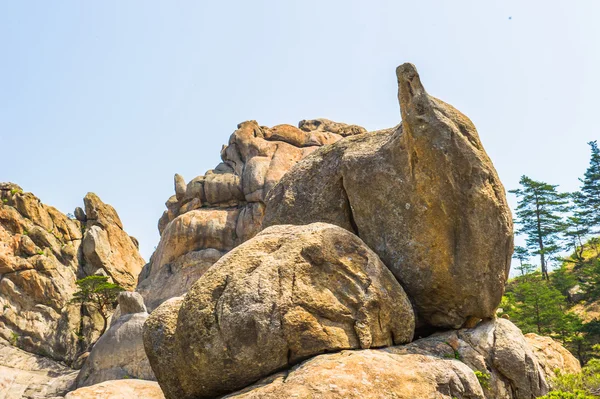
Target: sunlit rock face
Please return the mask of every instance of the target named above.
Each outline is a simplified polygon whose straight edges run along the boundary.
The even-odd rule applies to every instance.
[[[114,209],[100,200],[95,194],[89,193],[84,200],[87,214],[80,207],[77,212],[79,219],[68,217],[52,207],[44,204],[32,194],[24,192],[17,184],[1,183],[0,188],[0,286],[0,336],[10,343],[25,350],[72,364],[97,338],[103,323],[98,314],[90,307],[69,303],[76,289],[76,280],[95,273],[102,273],[131,290],[144,263],[132,239],[123,230],[122,225]]]
[[[149,263],[141,274],[137,290],[142,294],[150,311],[167,299],[183,295],[200,276],[225,253],[252,237],[261,229],[265,206],[264,201],[267,193],[293,165],[317,149],[346,137],[366,133],[364,128],[323,119],[302,120],[297,127],[290,125],[280,125],[270,128],[260,125],[255,121],[242,122],[221,151],[222,162],[204,175],[196,177],[186,183],[182,176],[175,174],[175,193],[166,203],[167,209],[159,221],[160,242]]]
[[[425,90],[413,65],[405,64],[397,68],[398,90],[402,122],[397,128],[350,137],[316,151],[293,167],[267,195],[263,227],[281,224],[306,224],[318,221],[335,224],[355,233],[374,251],[391,270],[405,289],[416,309],[419,327],[456,328],[479,319],[492,317],[501,299],[508,274],[513,247],[512,217],[505,197],[505,191],[471,121],[452,106],[429,95]]]

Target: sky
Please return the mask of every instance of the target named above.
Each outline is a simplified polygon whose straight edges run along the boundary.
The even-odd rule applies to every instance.
[[[598,139],[598,94],[600,90],[600,1],[495,0],[356,1],[219,1],[89,1],[0,1],[0,181],[12,181],[66,213],[81,205],[86,192],[94,192],[118,210],[127,232],[139,239],[142,255],[148,260],[159,239],[157,223],[173,190],[173,175],[180,172],[188,181],[220,163],[219,151],[239,122],[252,119],[267,126],[321,117],[365,126],[369,131],[393,126],[400,122],[395,67],[405,62],[414,62],[429,93],[451,104],[471,118],[507,190],[516,188],[521,175],[559,185],[561,191],[575,191],[589,161],[588,141]],[[511,194],[508,198],[513,208],[517,201]]]

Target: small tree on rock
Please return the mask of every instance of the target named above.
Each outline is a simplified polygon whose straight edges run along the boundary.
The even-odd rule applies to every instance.
[[[116,305],[117,298],[120,292],[125,290],[117,284],[109,282],[107,276],[96,275],[92,275],[76,281],[79,290],[75,292],[71,302],[87,305],[96,309],[103,319],[103,325],[100,336],[106,331],[109,316]]]

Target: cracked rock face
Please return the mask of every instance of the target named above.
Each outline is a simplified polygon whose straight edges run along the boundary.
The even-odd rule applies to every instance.
[[[166,203],[167,208],[159,222],[160,242],[152,258],[140,276],[137,291],[143,295],[148,308],[152,310],[169,298],[183,295],[200,276],[225,253],[253,236],[260,230],[264,211],[264,200],[267,193],[293,165],[323,145],[334,143],[344,137],[367,132],[363,127],[334,122],[324,119],[302,120],[297,127],[290,125],[280,125],[270,128],[258,125],[256,121],[242,122],[221,151],[222,163],[202,176],[196,177],[187,183],[181,175],[175,175],[174,183],[175,193]]]
[[[324,398],[337,399],[387,398],[402,399],[425,398],[529,399],[545,395],[548,390],[547,379],[542,362],[537,358],[518,328],[504,318],[481,323],[473,329],[463,329],[441,333],[405,345],[376,350],[352,351],[317,356],[289,370],[274,374],[243,390],[224,397],[234,399]],[[476,377],[475,370],[488,376],[482,386]],[[567,361],[576,360],[571,354]]]
[[[457,328],[474,319],[492,317],[502,295],[509,270],[513,244],[512,220],[504,189],[490,160],[485,152],[472,122],[455,108],[427,94],[413,65],[405,64],[397,68],[402,124],[396,128],[349,137],[316,151],[293,167],[267,195],[263,227],[281,224],[303,224],[322,222],[335,224],[355,233],[376,252],[399,280],[416,308],[419,326]]]
[[[196,282],[183,300],[169,301],[152,313],[144,328],[144,344],[152,366],[167,398],[209,398],[239,389],[282,368],[292,365],[308,357],[327,352],[353,348],[364,349],[410,342],[414,331],[414,318],[411,305],[402,288],[391,273],[373,252],[356,236],[337,226],[316,223],[306,226],[277,226],[269,228],[225,255]]]
[[[12,344],[26,350],[71,364],[97,338],[102,326],[102,318],[91,308],[69,303],[77,288],[75,282],[89,274],[101,271],[111,276],[116,281],[132,288],[133,284],[116,271],[123,269],[124,265],[130,265],[125,259],[137,259],[138,273],[143,264],[137,250],[127,243],[128,236],[123,232],[121,223],[115,211],[90,192],[86,197],[87,223],[71,219],[54,208],[44,204],[31,193],[26,193],[17,185],[10,183],[0,183],[0,287],[0,336]]]

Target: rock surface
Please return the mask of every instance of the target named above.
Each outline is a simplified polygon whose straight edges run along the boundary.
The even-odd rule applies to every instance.
[[[301,121],[298,127],[290,125],[279,125],[272,128],[260,126],[254,120],[241,123],[221,151],[222,162],[213,170],[207,171],[205,175],[196,177],[186,184],[182,176],[177,174],[174,182],[176,194],[165,203],[167,208],[159,222],[160,242],[148,265],[140,276],[138,290],[144,297],[147,306],[152,310],[168,298],[183,295],[202,274],[226,252],[252,237],[260,230],[264,211],[264,200],[267,193],[294,164],[321,146],[335,142],[344,137],[367,132],[363,127],[335,122],[323,119]]]
[[[139,253],[136,243],[123,229],[122,223],[117,213],[112,206],[103,203],[95,193],[88,193],[84,198],[86,218],[86,228],[83,240],[83,253],[85,260],[85,269],[88,274],[93,274],[95,270],[102,269],[117,283],[127,290],[135,290],[138,276],[145,262]]]
[[[196,282],[178,308],[170,303],[165,304],[172,316],[165,317],[163,306],[151,315],[145,327],[144,342],[151,363],[161,385],[169,398],[209,398],[241,388],[280,369],[317,354],[345,349],[381,347],[410,342],[414,331],[414,317],[410,302],[392,274],[372,251],[356,236],[337,226],[317,223],[305,226],[273,226],[225,255]],[[167,352],[172,359],[165,359],[161,354]]]
[[[61,396],[74,388],[77,371],[46,358],[28,353],[0,340],[0,399],[35,399]]]
[[[113,208],[103,203],[93,193],[86,196],[87,221],[85,225],[79,220],[69,218],[54,208],[43,204],[38,198],[12,183],[0,183],[0,286],[0,337],[23,349],[72,364],[89,345],[97,339],[102,326],[102,320],[92,308],[68,303],[77,289],[75,280],[100,271],[120,280],[120,275],[114,271],[122,269],[123,264],[105,263],[96,260],[113,259],[118,262],[131,258],[140,258],[137,249],[127,245],[111,233],[118,230],[124,236],[121,223]],[[95,249],[91,251],[83,250],[90,241]],[[106,258],[91,256],[100,253],[111,254]],[[139,261],[138,270],[144,262]]]
[[[473,329],[464,329],[442,333],[405,345],[376,350],[346,351],[331,355],[320,355],[289,370],[271,376],[246,389],[225,397],[238,399],[321,398],[449,398],[529,399],[544,395],[548,390],[545,372],[521,333],[513,324],[503,318],[481,323]],[[475,370],[488,377],[476,377]]]
[[[362,351],[345,351],[337,354],[321,355],[307,361],[289,371],[278,373],[240,392],[225,396],[230,399],[287,399],[292,398],[303,399],[413,399],[417,398],[454,399],[485,399],[484,394],[474,373],[464,364],[455,360],[442,359],[431,356],[412,354],[397,355],[383,350],[366,350]]]
[[[165,399],[157,383],[152,381],[148,381],[131,379],[125,379],[119,380],[108,381],[87,387],[80,388],[66,395],[64,399]]]
[[[419,325],[458,328],[468,321],[492,316],[501,298],[508,275],[513,246],[512,217],[506,201],[504,189],[471,121],[453,107],[427,94],[413,65],[406,63],[397,69],[402,123],[398,128],[349,137],[316,151],[293,167],[267,195],[264,226],[283,224],[306,224],[318,221],[335,224],[355,233],[378,254],[402,284],[416,308]]]
[[[106,381],[127,378],[133,378],[147,380],[156,380],[144,350],[142,338],[143,326],[148,316],[140,294],[133,292],[122,292],[118,299],[120,316],[111,322],[111,326],[101,337],[94,346],[77,379],[77,387],[83,387]]]
[[[573,374],[581,372],[581,364],[573,355],[558,342],[550,337],[540,336],[533,333],[529,333],[524,335],[526,341],[538,360],[544,371],[546,376],[549,376],[548,382],[551,386],[552,379],[555,375],[555,370],[559,370],[563,373],[571,373]]]

